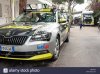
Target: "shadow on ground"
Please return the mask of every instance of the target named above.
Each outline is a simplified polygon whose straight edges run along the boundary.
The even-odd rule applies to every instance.
[[[48,66],[51,62],[50,60],[38,61],[20,61],[16,60],[18,61],[12,60],[7,60],[1,59],[0,63],[0,67],[44,67]]]

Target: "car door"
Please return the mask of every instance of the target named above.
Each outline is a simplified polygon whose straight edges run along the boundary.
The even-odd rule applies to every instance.
[[[61,13],[59,13],[59,17],[58,18],[60,26],[61,35],[61,39],[63,43],[67,37],[68,27],[67,23],[68,24],[66,21],[67,21],[63,14]]]

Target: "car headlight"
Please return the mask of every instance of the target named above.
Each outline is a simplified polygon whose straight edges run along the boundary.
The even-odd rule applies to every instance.
[[[30,42],[37,41],[49,41],[51,37],[51,33],[50,32],[42,31],[38,31],[37,33],[33,34],[30,40]]]

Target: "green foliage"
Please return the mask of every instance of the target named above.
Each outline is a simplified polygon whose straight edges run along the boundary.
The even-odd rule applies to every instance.
[[[75,4],[79,4],[84,3],[84,0],[52,0],[54,3],[61,4],[64,2],[68,2],[68,12],[70,16],[69,17],[69,21],[70,23],[69,24],[71,25],[73,18],[72,14],[73,10],[71,6]]]
[[[84,0],[53,0],[54,3],[58,3],[61,4],[63,2],[68,2],[69,1],[70,2],[75,1],[75,2],[80,4],[84,2]]]
[[[61,4],[62,2],[66,2],[68,0],[51,0],[55,3]]]
[[[79,4],[84,3],[84,0],[74,0],[77,1],[75,2]]]

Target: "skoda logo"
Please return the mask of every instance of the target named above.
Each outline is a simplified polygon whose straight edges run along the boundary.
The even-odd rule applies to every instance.
[[[6,33],[6,36],[10,36],[11,32],[12,31],[10,31]]]

